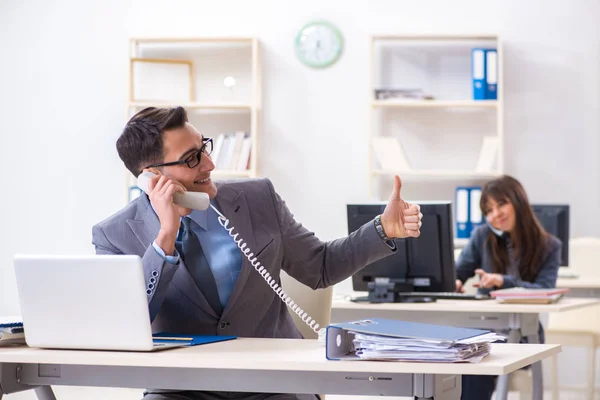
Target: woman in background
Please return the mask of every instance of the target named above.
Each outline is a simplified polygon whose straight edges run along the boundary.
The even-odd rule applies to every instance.
[[[535,216],[523,186],[514,177],[504,176],[487,183],[483,188],[479,206],[487,222],[473,232],[467,245],[461,253],[456,265],[457,271],[456,290],[463,293],[465,282],[475,274],[479,275],[479,282],[472,285],[478,288],[478,292],[486,294],[493,290],[515,287],[536,288],[555,288],[561,258],[562,242],[545,231]],[[495,376],[462,376],[462,400],[490,400],[495,388]],[[539,326],[540,343],[544,342],[543,328]]]

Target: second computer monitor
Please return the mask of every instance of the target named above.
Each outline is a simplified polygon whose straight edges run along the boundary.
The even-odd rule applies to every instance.
[[[354,291],[368,291],[368,283],[379,277],[389,278],[400,283],[406,283],[414,287],[411,291],[442,292],[455,292],[455,271],[451,206],[451,202],[419,202],[423,216],[420,236],[416,238],[398,239],[394,240],[398,249],[394,254],[371,264],[354,274],[352,278]],[[352,233],[366,223],[372,220],[385,209],[385,204],[353,204],[347,205],[348,225],[348,232]]]
[[[561,262],[561,266],[568,266],[569,262],[569,224],[570,210],[569,205],[551,205],[533,204],[532,208],[536,216],[543,227],[547,232],[556,237],[562,242]]]

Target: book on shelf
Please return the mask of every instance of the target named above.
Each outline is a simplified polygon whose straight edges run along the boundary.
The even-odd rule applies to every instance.
[[[237,170],[239,171],[243,171],[248,169],[251,147],[251,138],[248,136],[244,137],[242,148],[238,159]]]
[[[374,92],[376,100],[393,100],[397,101],[406,100],[433,100],[434,98],[432,95],[424,93],[422,89],[418,88],[413,89],[391,88],[382,88],[380,89],[375,89]]]
[[[245,171],[247,168],[251,150],[251,139],[248,133],[243,131],[238,131],[234,133],[220,134],[214,139],[214,148],[211,157],[215,165],[216,169],[222,170]]]
[[[378,137],[374,137],[372,141],[372,146],[377,160],[380,166],[383,170],[399,172],[400,171],[408,171],[411,169],[404,153],[402,146],[397,138],[391,137],[380,136]]]
[[[225,134],[218,134],[213,140],[213,150],[211,156],[211,158],[216,167],[217,161],[221,152],[225,138]]]

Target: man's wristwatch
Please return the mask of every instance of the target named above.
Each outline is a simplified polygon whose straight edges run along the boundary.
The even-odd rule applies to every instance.
[[[374,220],[374,225],[377,232],[380,237],[384,242],[390,249],[396,249],[396,245],[395,244],[387,235],[381,223],[381,215],[377,215]]]

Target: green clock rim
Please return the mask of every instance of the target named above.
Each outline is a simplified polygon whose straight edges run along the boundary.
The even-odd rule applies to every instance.
[[[302,27],[296,36],[295,43],[295,48],[296,54],[299,60],[305,65],[314,68],[324,68],[328,67],[332,65],[339,60],[343,51],[344,43],[343,37],[340,30],[336,26],[331,23],[327,21],[321,20],[314,20],[316,21],[311,21],[302,26]],[[307,28],[315,25],[320,25],[325,26],[331,29],[334,33],[340,43],[340,46],[334,57],[330,60],[322,63],[314,63],[306,60],[298,53],[298,49],[301,33]]]

